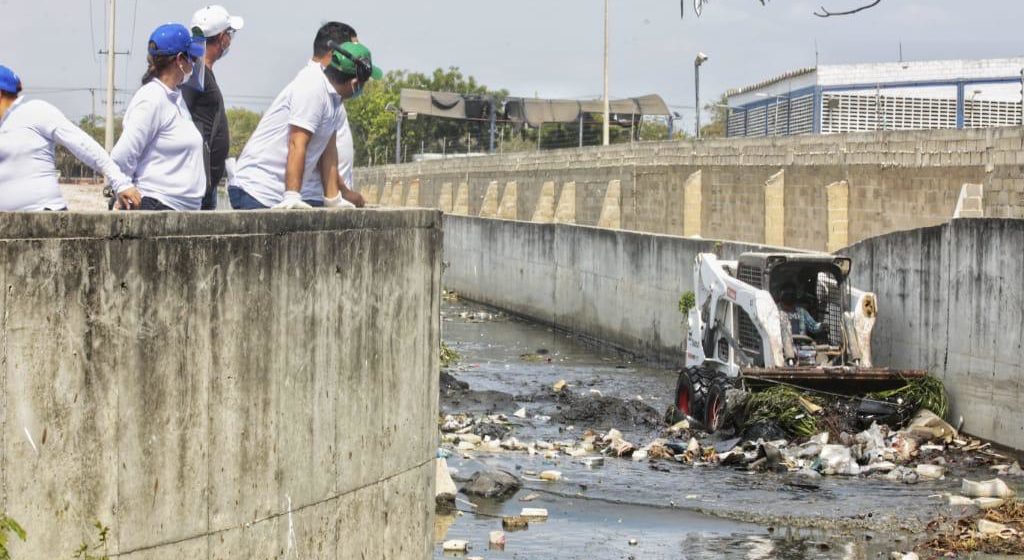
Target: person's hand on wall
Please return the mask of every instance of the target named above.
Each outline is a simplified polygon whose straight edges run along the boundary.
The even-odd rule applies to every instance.
[[[345,200],[357,208],[364,208],[366,204],[365,200],[361,193],[356,191],[351,190],[347,190],[342,193]]]
[[[115,209],[131,210],[140,208],[142,196],[137,187],[132,186],[119,192],[116,197]]]
[[[295,209],[310,209],[313,207],[301,199],[301,195],[299,192],[291,191],[285,191],[283,200],[271,208],[276,209],[290,210]]]

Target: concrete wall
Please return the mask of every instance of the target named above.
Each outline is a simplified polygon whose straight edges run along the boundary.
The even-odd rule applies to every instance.
[[[728,258],[759,247],[562,224],[541,224],[445,215],[445,287],[475,301],[487,303],[588,338],[599,340],[645,357],[680,365],[684,352],[685,317],[678,311],[678,301],[684,292],[693,289],[693,261],[699,252],[715,252]]]
[[[1024,241],[1024,220],[960,219],[943,226],[891,234],[863,241],[844,251],[855,259],[853,278],[859,287],[877,292],[879,299],[879,316],[874,335],[875,362],[895,367],[927,369],[945,382],[953,400],[952,418],[964,417],[964,429],[970,433],[1018,449],[1024,449],[1024,428],[1022,348],[1024,342],[1024,261],[1020,256]]]
[[[516,182],[516,219],[531,220],[542,202],[545,182],[554,184],[554,200],[560,200],[566,184],[574,181],[573,222],[583,225],[598,225],[611,183],[618,180],[621,229],[676,235],[690,235],[755,243],[771,242],[771,234],[781,227],[788,246],[813,250],[827,250],[831,226],[836,220],[845,221],[849,243],[889,232],[941,224],[951,219],[964,183],[984,184],[986,217],[1024,217],[1024,129],[1013,127],[1000,129],[861,133],[842,135],[734,139],[697,142],[642,143],[618,146],[510,154],[357,169],[357,183],[365,191],[384,192],[390,184],[420,179],[419,205],[440,208],[445,184],[467,185],[465,214],[479,216],[490,184],[494,181],[498,200],[506,183]],[[828,201],[828,185],[846,182],[845,208]],[[766,197],[766,184],[782,170],[784,179],[777,196]],[[829,209],[843,216],[829,220]],[[781,222],[778,218],[780,200],[783,205]]]
[[[0,217],[0,284],[2,288],[0,433],[0,504],[28,531],[28,541],[11,546],[14,559],[70,558],[81,542],[96,542],[95,520],[110,528],[109,555],[129,559],[347,558],[429,558],[431,554],[439,330],[440,214],[434,211],[254,212],[250,213],[11,214]]]

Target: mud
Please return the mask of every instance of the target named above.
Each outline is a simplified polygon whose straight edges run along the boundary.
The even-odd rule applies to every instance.
[[[578,396],[570,393],[566,398],[566,404],[562,406],[560,412],[551,417],[553,421],[585,428],[606,429],[627,427],[632,428],[660,428],[663,424],[662,416],[652,407],[638,400],[628,400],[607,396],[583,395]]]

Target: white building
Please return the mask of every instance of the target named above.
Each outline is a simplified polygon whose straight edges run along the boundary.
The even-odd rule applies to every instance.
[[[928,61],[839,65],[825,65],[797,70],[756,84],[727,92],[729,111],[727,135],[731,137],[853,132],[857,131],[995,127],[1022,125],[1022,81],[1024,77],[1024,58]]]

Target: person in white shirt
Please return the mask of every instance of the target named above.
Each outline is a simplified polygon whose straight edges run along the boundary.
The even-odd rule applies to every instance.
[[[237,169],[229,185],[228,192],[233,208],[247,210],[273,207],[286,209],[319,207],[328,201],[335,204],[342,200],[338,184],[338,161],[336,132],[341,126],[343,115],[343,100],[358,97],[368,79],[380,77],[381,71],[373,67],[370,51],[363,45],[346,43],[334,46],[333,54],[329,65],[312,64],[302,69],[296,77],[278,96],[264,115],[238,160]],[[303,188],[315,183],[311,178],[315,173],[320,176],[320,193],[313,193]]]
[[[188,211],[200,209],[207,182],[205,171],[203,139],[193,120],[178,88],[191,77],[204,53],[204,40],[201,35],[196,37],[181,24],[165,24],[155,29],[148,42],[149,66],[143,80],[143,86],[136,92],[125,112],[122,134],[111,154],[114,160],[135,182],[137,187],[117,192],[119,207],[128,209]]]
[[[54,105],[38,100],[30,100],[21,95],[22,88],[21,79],[10,69],[0,64],[0,211],[22,211],[67,210],[67,205],[59,189],[56,161],[56,145],[63,146],[84,163],[96,171],[104,174],[115,189],[126,189],[132,186],[129,178],[122,172],[98,143],[71,122]]]
[[[365,207],[365,202],[361,194],[354,190],[354,163],[355,155],[353,138],[346,111],[343,106],[343,117],[341,126],[337,131],[336,141],[338,154],[339,187],[342,198],[334,204],[335,200],[327,201],[328,206],[349,207]],[[321,27],[314,43],[313,56],[308,65],[329,65],[333,54],[332,44],[341,45],[348,42],[359,43],[356,30],[350,26],[339,22],[328,22]],[[309,184],[303,185],[303,198],[316,200],[323,204],[323,189],[318,175],[313,175]]]

